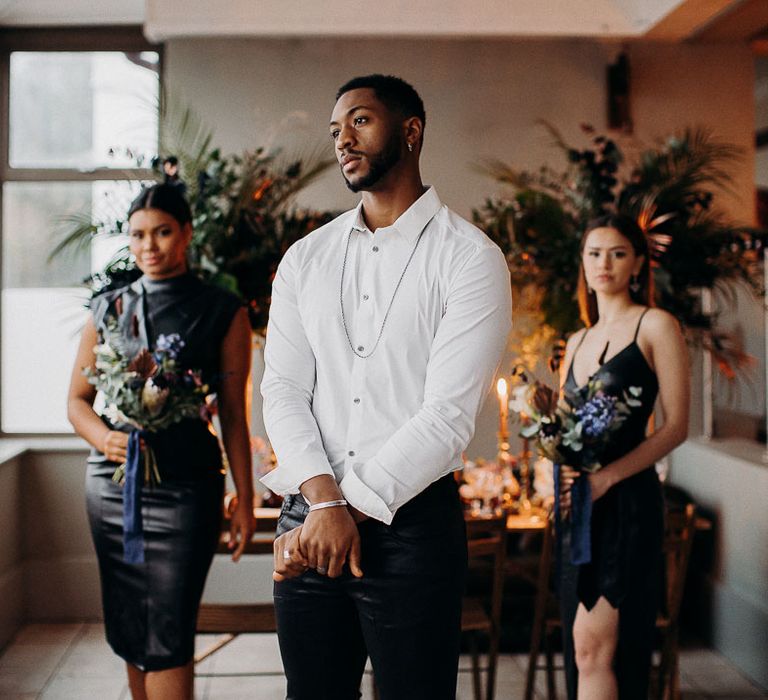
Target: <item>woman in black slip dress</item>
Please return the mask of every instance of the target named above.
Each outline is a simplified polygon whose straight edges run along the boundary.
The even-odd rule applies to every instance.
[[[107,331],[119,334],[119,341],[131,357],[144,348],[155,351],[159,336],[178,333],[184,343],[176,360],[183,369],[200,370],[203,381],[217,393],[222,438],[238,494],[238,505],[232,519],[232,556],[236,562],[253,531],[251,460],[245,396],[251,356],[250,328],[245,310],[237,296],[205,283],[188,272],[185,253],[192,235],[190,209],[179,190],[171,185],[157,185],[144,190],[132,204],[128,215],[130,247],[143,276],[131,285],[97,296],[91,304],[92,315],[86,325],[74,367],[68,401],[69,417],[76,431],[93,446],[86,477],[87,510],[99,563],[106,634],[112,649],[125,660],[133,700],[189,700],[193,695],[193,658],[196,617],[205,581],[220,533],[224,480],[220,445],[206,418],[185,418],[164,430],[144,435],[156,458],[160,482],[146,486],[138,476],[140,493],[132,512],[128,490],[111,480],[117,466],[127,460],[130,425],[112,424],[92,410],[96,391],[83,374],[84,368],[95,368],[94,347]],[[123,539],[132,532],[130,517],[141,523],[135,548]]]
[[[647,241],[633,218],[607,215],[590,223],[582,240],[579,298],[582,318],[587,327],[569,338],[562,367],[561,386],[564,393],[577,396],[591,379],[599,379],[605,392],[619,397],[632,386],[641,388],[640,403],[611,438],[598,472],[586,475],[564,465],[560,470],[560,506],[564,513],[559,544],[560,592],[568,700],[647,699],[655,619],[662,596],[663,570],[663,504],[661,490],[654,464],[685,440],[688,425],[689,379],[686,346],[676,319],[663,310],[651,308],[652,293]],[[663,412],[664,424],[646,437],[646,428],[658,395]],[[567,514],[584,502],[575,497],[580,494],[592,502],[591,522]],[[592,552],[583,555],[585,537]],[[588,489],[581,480],[575,489],[576,479],[588,479]]]

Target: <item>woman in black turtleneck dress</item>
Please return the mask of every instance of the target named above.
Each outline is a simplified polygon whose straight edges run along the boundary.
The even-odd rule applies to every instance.
[[[245,310],[237,296],[203,282],[188,272],[185,253],[192,235],[190,209],[177,187],[165,184],[144,189],[129,210],[130,248],[143,275],[131,285],[94,298],[76,360],[69,395],[69,417],[76,431],[93,446],[86,477],[87,509],[99,562],[107,639],[115,652],[126,661],[129,684],[134,700],[186,700],[192,697],[194,636],[198,606],[220,531],[224,478],[219,441],[205,418],[186,418],[164,430],[143,436],[156,454],[160,483],[142,486],[140,500],[143,544],[135,564],[124,550],[124,489],[111,479],[116,467],[125,461],[131,426],[110,423],[92,410],[96,392],[83,373],[84,368],[95,368],[94,348],[108,325],[116,322],[121,343],[131,357],[144,348],[153,351],[160,335],[179,334],[184,344],[177,360],[181,368],[201,371],[205,383],[217,394],[223,442],[239,497],[232,523],[235,561],[253,532],[252,485],[245,393],[250,366],[250,328]]]

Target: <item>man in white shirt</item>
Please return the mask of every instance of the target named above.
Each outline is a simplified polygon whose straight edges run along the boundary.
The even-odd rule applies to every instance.
[[[262,386],[265,423],[279,466],[261,480],[273,491],[285,496],[275,547],[275,605],[289,700],[357,699],[366,656],[370,655],[381,700],[455,699],[462,593],[466,564],[466,535],[453,471],[461,467],[461,454],[473,435],[476,418],[499,363],[512,322],[509,274],[503,254],[483,233],[442,204],[434,188],[422,185],[419,167],[425,121],[423,102],[411,85],[395,77],[374,75],[351,80],[339,90],[330,123],[330,135],[346,186],[363,194],[359,205],[296,243],[285,255],[274,280]]]

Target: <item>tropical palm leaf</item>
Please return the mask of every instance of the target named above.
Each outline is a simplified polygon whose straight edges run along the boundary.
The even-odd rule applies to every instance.
[[[663,208],[665,204],[678,203],[709,188],[733,192],[731,168],[742,159],[743,153],[738,147],[716,140],[708,130],[701,128],[683,130],[681,134],[667,139],[656,148],[647,150],[641,156],[635,175],[639,186],[646,190],[654,189],[658,192],[656,198]]]
[[[79,251],[83,251],[87,249],[90,243],[91,238],[99,231],[99,226],[93,222],[89,214],[82,213],[78,213],[62,217],[61,222],[62,227],[66,228],[66,232],[64,236],[54,247],[48,256],[49,262],[62,253],[71,249]]]
[[[632,163],[626,163],[618,144],[583,125],[592,145],[584,149],[572,148],[552,123],[540,121],[558,148],[567,153],[568,165],[561,177],[549,175],[544,179],[492,159],[477,169],[501,183],[513,186],[513,196],[490,201],[474,212],[475,222],[502,248],[508,261],[513,286],[536,284],[544,291],[541,304],[544,320],[562,336],[578,328],[575,295],[580,242],[587,219],[598,214],[617,211],[633,216],[646,234],[651,249],[657,303],[678,318],[692,332],[688,335],[712,354],[726,376],[732,377],[735,370],[746,366],[746,356],[716,326],[717,314],[702,310],[700,289],[716,289],[723,299],[734,299],[734,284],[747,284],[757,295],[765,292],[759,263],[768,233],[737,226],[714,206],[715,191],[733,191],[732,169],[742,156],[739,148],[717,140],[707,129],[690,128],[639,153]],[[544,196],[540,182],[550,183]]]

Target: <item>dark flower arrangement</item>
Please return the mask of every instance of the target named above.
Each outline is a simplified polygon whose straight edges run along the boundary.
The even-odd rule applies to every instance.
[[[92,385],[103,394],[105,405],[103,414],[115,425],[124,424],[141,431],[158,432],[186,418],[198,418],[208,422],[211,418],[212,412],[207,400],[210,392],[199,371],[181,368],[176,361],[185,344],[179,334],[159,335],[153,353],[144,348],[132,357],[124,350],[116,318],[109,316],[99,343],[94,349],[96,370],[85,368],[84,373]],[[144,447],[144,478],[146,483],[160,483],[160,475],[152,449],[148,445]],[[122,464],[117,469],[113,478],[120,483],[124,480],[126,465]]]
[[[559,390],[537,380],[531,381],[523,369],[518,367],[514,375],[519,382],[514,391],[510,407],[520,418],[521,424],[520,436],[534,441],[538,453],[555,463],[566,464],[583,471],[591,472],[601,469],[600,459],[615,432],[619,430],[634,409],[641,406],[641,388],[632,386],[619,397],[605,392],[600,380],[592,378],[575,396],[565,395],[561,397]]]
[[[161,151],[170,155],[152,158],[151,164],[156,180],[174,183],[183,189],[192,210],[194,235],[188,251],[190,270],[200,277],[235,292],[245,300],[254,333],[263,335],[267,324],[273,276],[284,253],[295,241],[332,219],[335,213],[300,210],[294,204],[296,194],[326,170],[333,162],[315,156],[285,162],[278,152],[261,148],[239,154],[222,154],[220,149],[211,147],[212,135],[192,110],[176,103],[161,105]],[[128,284],[141,275],[126,248],[118,252],[105,268],[85,280],[95,294]],[[51,253],[51,258],[67,246],[84,244],[96,233],[124,234],[127,223],[119,215],[109,221],[92,221],[90,216],[70,218],[71,230]],[[137,166],[143,165],[147,158],[137,155]]]
[[[687,331],[690,340],[710,350],[723,373],[730,378],[750,360],[727,335],[716,328],[717,314],[702,307],[701,289],[717,290],[731,296],[731,283],[745,283],[757,294],[764,294],[760,266],[767,233],[731,223],[715,205],[715,191],[730,187],[729,168],[740,158],[737,148],[717,141],[704,130],[687,130],[640,153],[628,164],[617,142],[583,124],[582,129],[591,142],[584,150],[569,146],[553,127],[545,123],[557,146],[567,155],[568,167],[561,173],[545,166],[536,173],[516,170],[498,161],[489,161],[480,170],[512,188],[511,196],[488,199],[482,207],[473,211],[475,222],[503,249],[510,267],[514,296],[551,331],[547,335],[536,325],[517,341],[522,347],[537,334],[540,340],[556,341],[552,356],[555,365],[562,352],[564,337],[581,326],[576,298],[580,243],[587,221],[602,214],[617,211],[634,216],[648,237],[657,305],[675,315]]]

